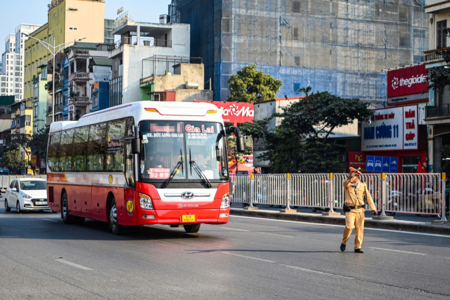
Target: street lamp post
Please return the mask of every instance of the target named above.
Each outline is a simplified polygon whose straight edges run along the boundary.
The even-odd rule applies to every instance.
[[[55,46],[55,39],[53,36],[53,45],[47,42],[44,42],[27,34],[23,33],[22,34],[27,36],[29,36],[28,37],[37,41],[42,45],[52,54],[53,58],[53,64],[52,85],[52,123],[54,122],[54,118],[55,96],[55,73],[56,65],[55,67],[56,61],[56,54],[60,52],[67,44],[73,43],[77,42],[75,40]],[[78,42],[86,38],[82,38],[77,40]]]

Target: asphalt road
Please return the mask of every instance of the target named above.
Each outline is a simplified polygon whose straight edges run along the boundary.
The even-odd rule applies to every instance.
[[[64,225],[57,214],[47,213],[6,213],[0,199],[0,299],[207,299],[422,299],[447,299],[450,295],[450,279],[449,275],[450,259],[450,237],[422,234],[366,229],[364,246],[365,254],[355,254],[350,243],[346,252],[340,252],[339,248],[343,227],[337,226],[250,218],[233,216],[227,225],[203,225],[198,234],[186,234],[183,229],[158,226],[133,229],[127,236],[115,236],[108,232],[107,225],[99,222],[89,221],[82,225]]]
[[[431,222],[434,220],[441,220],[435,215],[423,215],[418,216],[412,213],[395,213],[394,215],[386,213],[387,216],[393,216],[395,220],[407,221],[420,222]],[[294,209],[300,213],[304,213],[321,215],[323,211],[322,210],[318,210],[314,213],[311,208],[302,207],[298,207]],[[262,210],[267,210],[280,211],[280,209],[286,207],[264,205],[258,204],[257,207]],[[232,203],[232,208],[240,208],[244,207],[242,203]],[[365,214],[366,218],[371,218],[374,216],[370,210],[366,210]],[[335,209],[335,211],[344,215],[342,209]],[[446,215],[447,219],[448,219],[448,214]]]

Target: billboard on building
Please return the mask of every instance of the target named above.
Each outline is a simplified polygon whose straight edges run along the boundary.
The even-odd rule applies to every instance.
[[[402,105],[411,103],[426,102],[428,101],[429,95],[427,89],[427,83],[426,79],[427,75],[427,71],[424,64],[416,66],[393,70],[387,72],[387,105],[389,106]]]
[[[197,101],[197,100],[193,102],[204,102],[211,103],[217,106],[221,113],[223,117],[224,123],[234,123],[232,124],[242,123],[253,122],[254,116],[254,105],[251,103],[229,102],[212,101]]]
[[[417,105],[391,108],[376,110],[370,122],[362,122],[361,150],[366,151],[406,150],[418,150],[418,110]]]
[[[112,76],[112,72],[111,67],[98,66],[94,66],[93,69],[93,80],[96,82],[108,82],[111,80]]]

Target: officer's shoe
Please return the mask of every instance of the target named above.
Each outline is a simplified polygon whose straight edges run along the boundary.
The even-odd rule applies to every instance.
[[[360,249],[355,249],[355,251],[353,252],[358,253],[362,253],[360,254],[364,253],[364,251]]]
[[[340,249],[343,253],[344,252],[346,248],[346,245],[342,244],[341,243]]]

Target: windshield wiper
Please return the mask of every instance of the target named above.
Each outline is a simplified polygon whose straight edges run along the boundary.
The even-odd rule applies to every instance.
[[[181,167],[182,172],[184,172],[183,163],[183,158],[182,151],[180,148],[180,159],[175,167],[172,172],[168,179],[162,184],[161,188],[166,188],[172,180],[174,177],[178,172],[180,167]]]
[[[190,150],[189,148],[189,161],[191,169],[190,170],[191,176],[192,174],[192,167],[194,167],[194,169],[200,178],[205,184],[208,187],[206,188],[211,188],[212,186],[210,182],[198,165],[197,165],[195,161],[192,160],[191,148]]]

